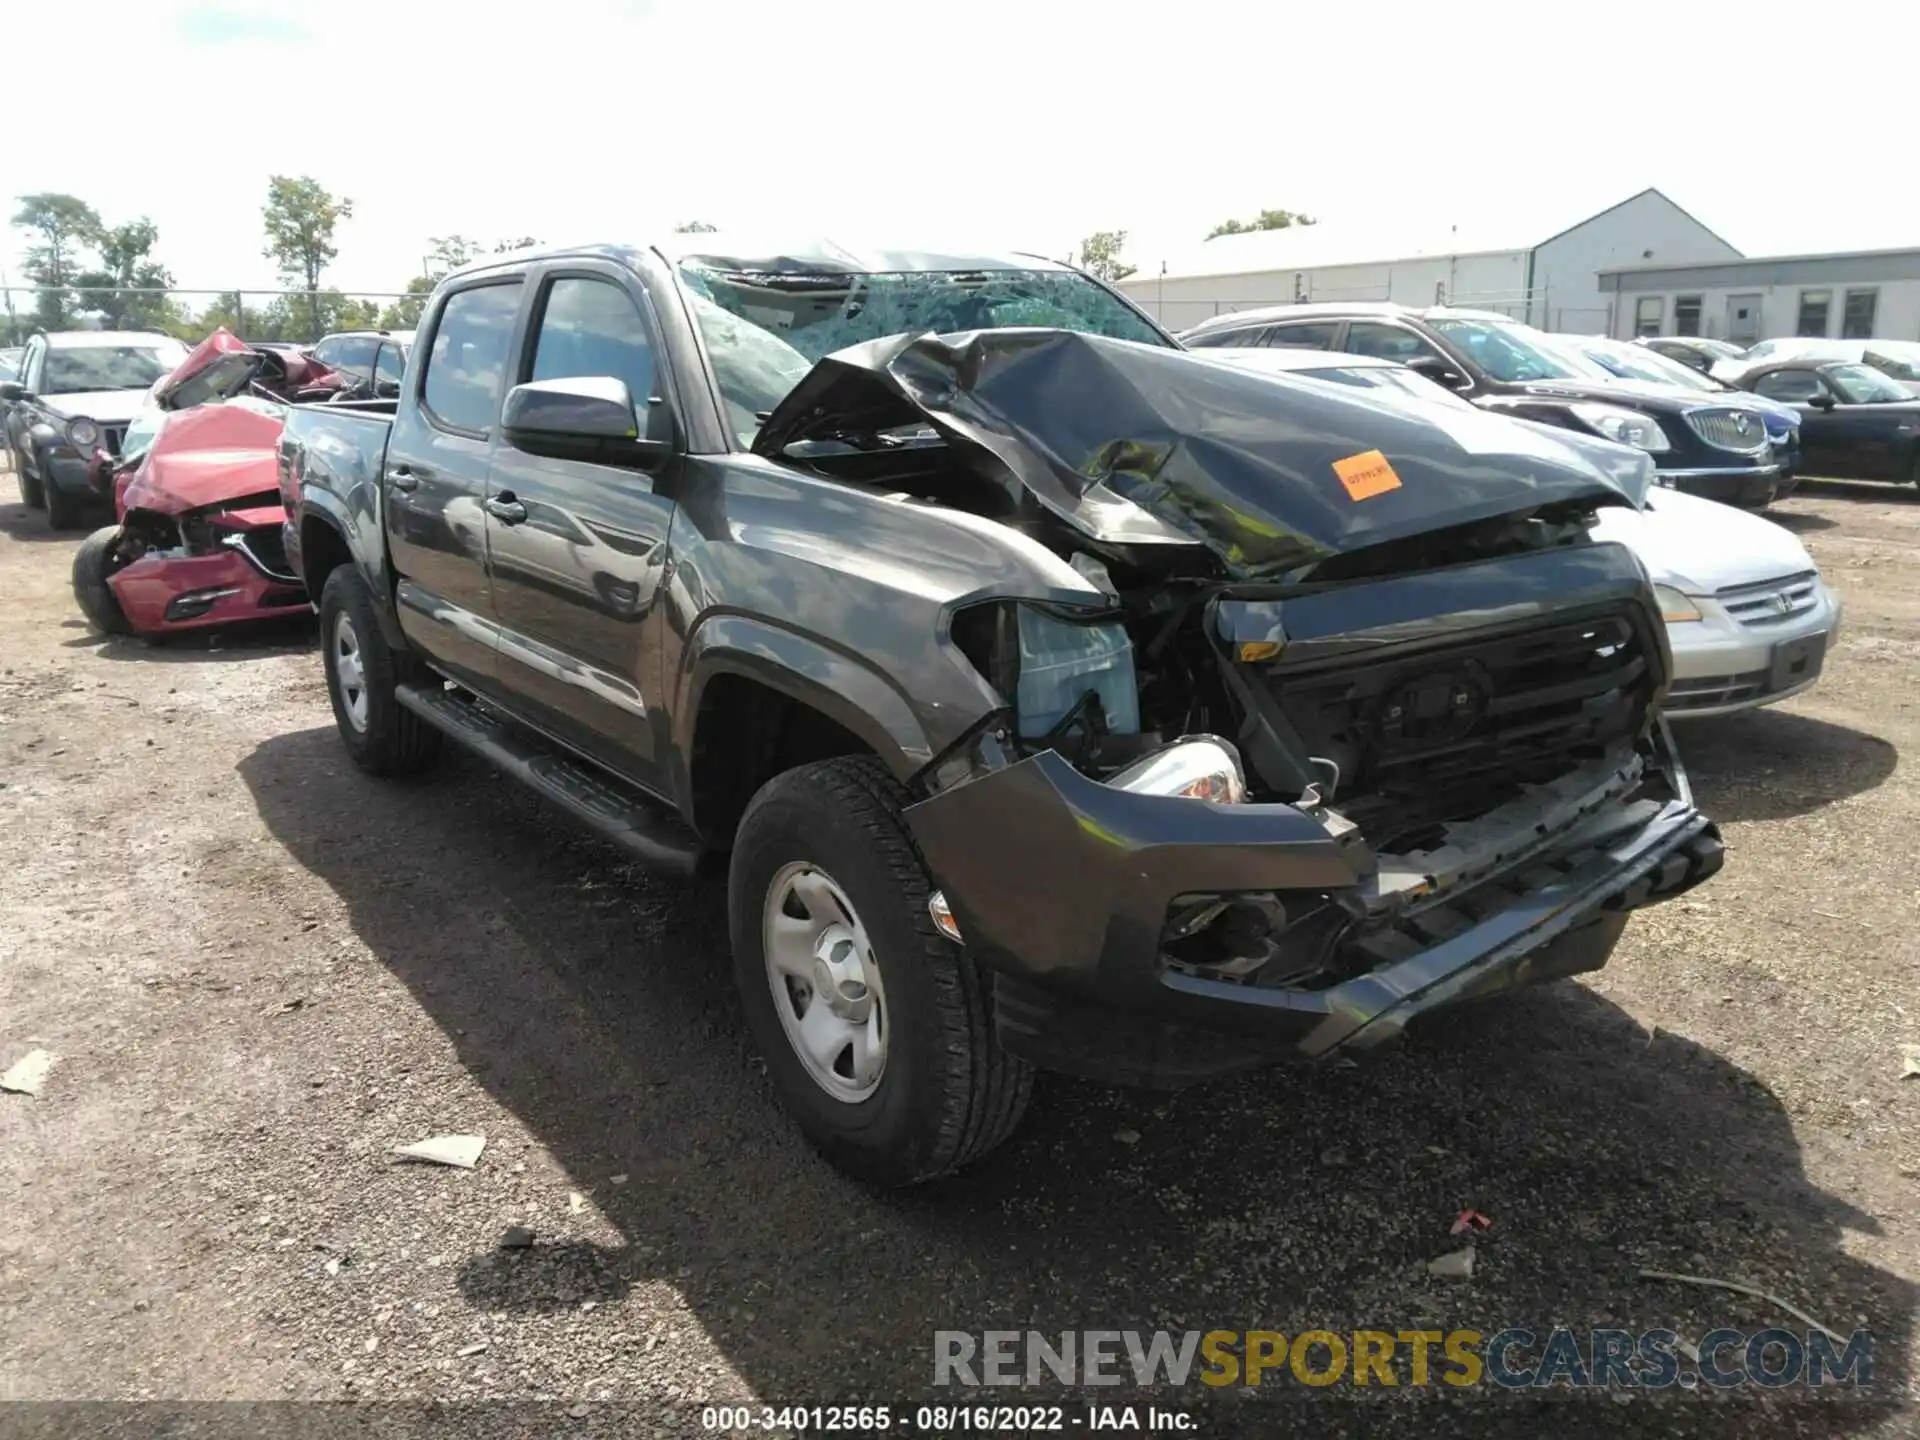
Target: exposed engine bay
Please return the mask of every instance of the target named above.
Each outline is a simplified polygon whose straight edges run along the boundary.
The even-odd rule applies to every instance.
[[[1161,942],[1167,961],[1210,977],[1261,985],[1327,985],[1410,952],[1498,908],[1502,880],[1530,867],[1536,886],[1672,795],[1655,709],[1669,669],[1664,631],[1637,559],[1588,535],[1599,506],[1638,504],[1647,486],[1644,456],[1571,442],[1495,416],[1412,414],[1398,436],[1392,414],[1308,383],[1197,364],[1188,356],[1066,332],[997,332],[879,341],[824,359],[769,418],[755,447],[903,500],[969,510],[1021,531],[1070,567],[1084,594],[1072,601],[984,600],[953,615],[952,640],[1008,704],[991,728],[995,757],[935,767],[935,786],[1049,750],[1089,777],[1128,789],[1142,767],[1187,766],[1173,792],[1221,803],[1287,804],[1314,816],[1360,860],[1366,883],[1333,895],[1197,894],[1175,904]]]

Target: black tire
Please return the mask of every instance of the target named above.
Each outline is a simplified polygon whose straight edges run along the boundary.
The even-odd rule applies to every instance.
[[[72,569],[72,583],[76,601],[92,627],[106,636],[132,634],[132,628],[109,582],[110,576],[122,567],[113,554],[121,533],[119,526],[108,526],[94,532],[81,542],[75,554]]]
[[[41,462],[41,486],[50,529],[58,532],[76,529],[81,524],[86,506],[85,499],[65,491],[51,478],[50,469],[42,456]]]
[[[16,445],[11,445],[13,467],[15,471],[23,502],[32,508],[44,507],[45,500],[41,481],[29,472],[25,453]]]
[[[411,652],[395,651],[386,642],[364,580],[351,565],[341,565],[328,574],[320,599],[320,632],[328,692],[342,741],[356,765],[369,774],[387,777],[414,774],[429,769],[438,758],[443,741],[442,733],[399,703],[395,691],[400,683],[426,678],[425,668]],[[343,640],[349,635],[360,666],[359,706],[342,688]]]
[[[936,1179],[976,1160],[1003,1142],[1019,1124],[1031,1096],[1032,1068],[999,1048],[993,1037],[987,978],[966,952],[935,930],[928,912],[931,881],[900,814],[909,797],[875,759],[852,756],[803,766],[776,776],[753,797],[735,837],[729,876],[729,906],[735,977],[751,1030],[781,1098],[809,1141],[838,1167],[864,1180],[893,1188]],[[765,957],[762,914],[775,878],[798,861],[817,866],[845,893],[869,938],[885,999],[886,1061],[874,1091],[861,1100],[831,1096],[805,1067],[781,1023]]]

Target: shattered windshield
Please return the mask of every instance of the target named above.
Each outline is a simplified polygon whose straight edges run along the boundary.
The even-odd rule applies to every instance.
[[[824,355],[894,334],[948,333],[1021,327],[1046,327],[1164,346],[1166,342],[1139,314],[1086,277],[1068,271],[922,271],[854,274],[824,270],[783,270],[777,273],[725,270],[691,259],[678,267],[729,413],[730,426],[742,445],[750,445],[763,419]]]

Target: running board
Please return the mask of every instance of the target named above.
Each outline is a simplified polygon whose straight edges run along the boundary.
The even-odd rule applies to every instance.
[[[475,702],[448,691],[437,680],[426,684],[400,684],[395,695],[401,704],[658,871],[686,877],[695,873],[703,850],[698,840],[681,822],[640,791],[545,745],[538,737],[502,721]]]

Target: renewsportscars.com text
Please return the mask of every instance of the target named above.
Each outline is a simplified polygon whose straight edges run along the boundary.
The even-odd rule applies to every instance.
[[[1691,1346],[1672,1330],[1536,1328],[1513,1326],[1489,1334],[1478,1330],[1228,1331],[1189,1332],[1096,1330],[1050,1334],[1033,1331],[934,1332],[934,1383],[939,1386],[1033,1386],[1046,1381],[1088,1386],[1294,1383],[1314,1387],[1480,1386],[1601,1388],[1863,1386],[1872,1380],[1872,1335],[1858,1330],[1841,1342],[1820,1331],[1715,1329]]]

